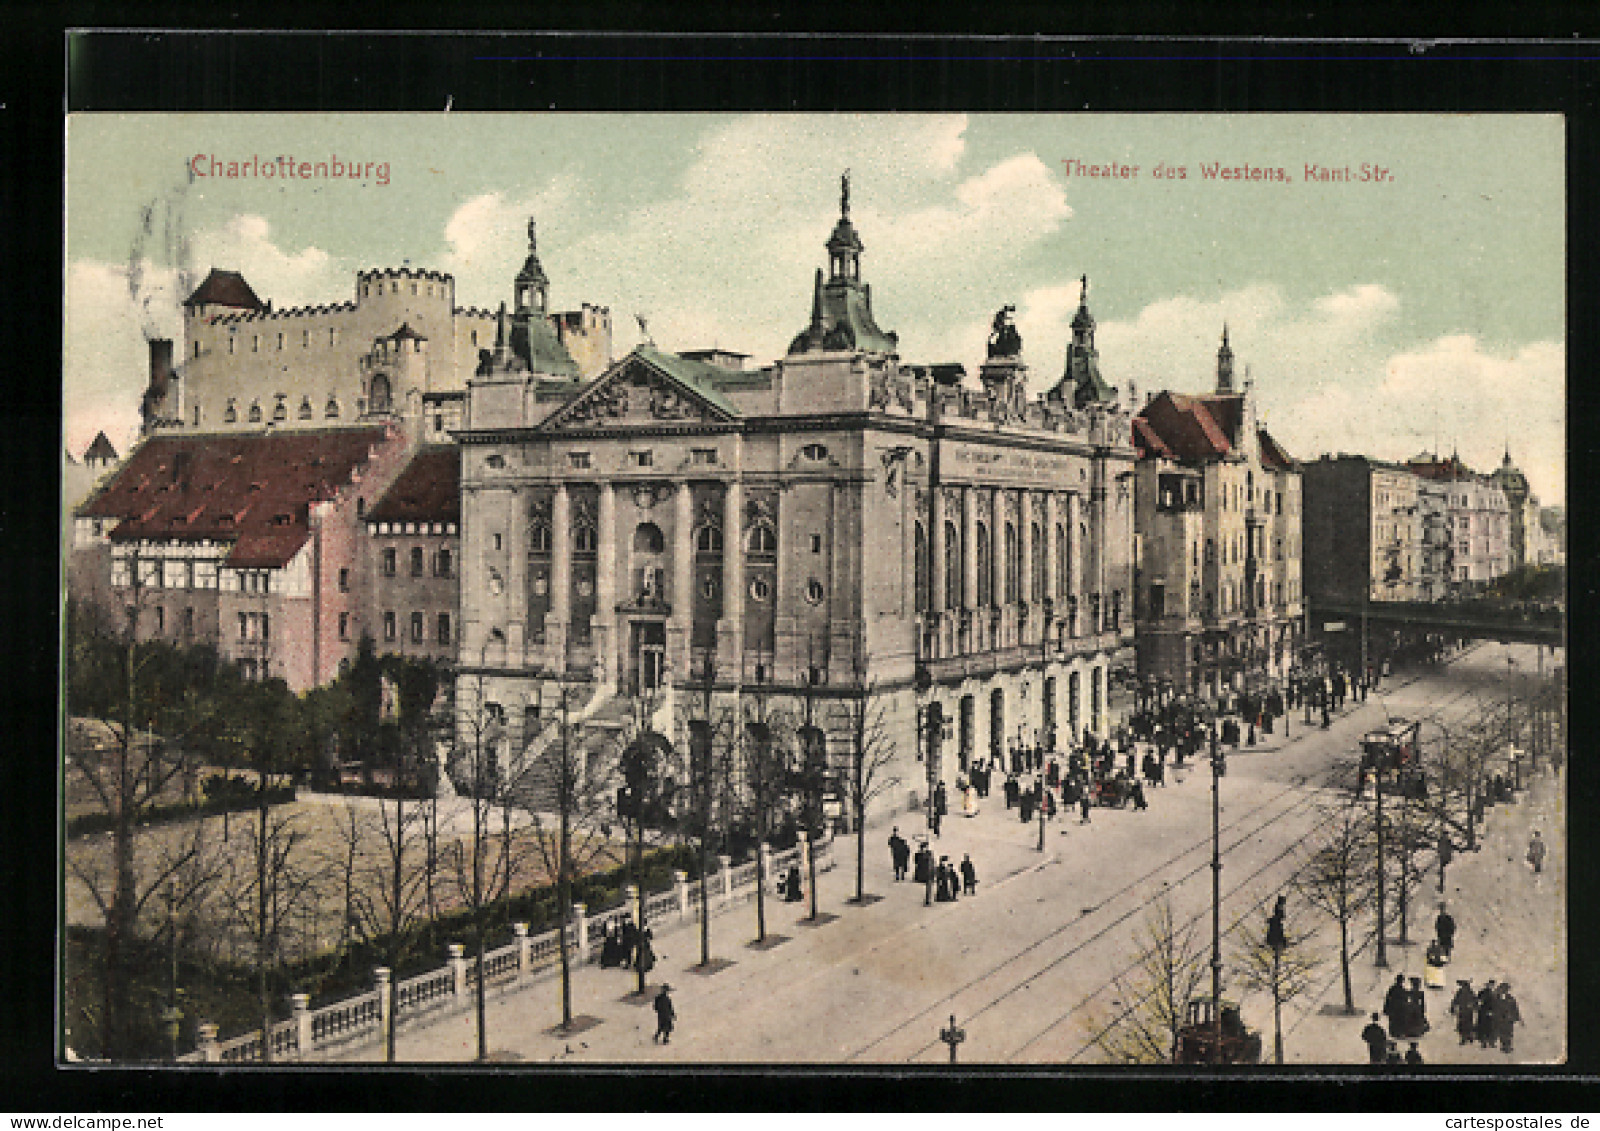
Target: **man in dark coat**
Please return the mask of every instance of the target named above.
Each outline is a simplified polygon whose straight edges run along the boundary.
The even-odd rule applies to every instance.
[[[675,1021],[675,1008],[669,996],[670,985],[663,984],[654,1000],[654,1007],[657,1018],[657,1029],[652,1039],[663,1044],[670,1043],[670,1037]]]
[[[1494,989],[1495,983],[1490,979],[1478,994],[1476,1024],[1478,1041],[1481,1047],[1488,1048],[1496,1041],[1497,1031],[1495,1015],[1497,1003],[1497,996]]]
[[[1445,891],[1446,870],[1453,858],[1453,843],[1447,831],[1441,833],[1438,845],[1437,854],[1438,869],[1439,873],[1438,889],[1441,894]],[[1448,957],[1449,951],[1447,946],[1446,951]]]
[[[1035,794],[1032,788],[1022,792],[1020,798],[1020,821],[1024,824],[1030,823],[1033,817]]]
[[[620,933],[621,951],[621,965],[626,968],[632,966],[638,942],[638,930],[632,920],[631,916],[625,916],[623,920]]]
[[[1004,793],[1008,810],[1015,807],[1020,801],[1020,786],[1014,776],[1008,776],[1004,784]]]
[[[1383,1013],[1387,1020],[1390,1036],[1398,1039],[1406,1033],[1407,996],[1404,975],[1396,975],[1394,983],[1388,990],[1384,998]]]
[[[1496,995],[1494,1018],[1496,1032],[1503,1052],[1509,1054],[1513,1051],[1514,1028],[1521,1020],[1518,1003],[1511,993],[1509,984],[1502,982]]]
[[[1361,1037],[1368,1047],[1370,1064],[1379,1065],[1384,1063],[1389,1038],[1379,1020],[1379,1014],[1373,1012],[1370,1023],[1361,1031]]]
[[[975,894],[977,880],[975,866],[970,859],[970,854],[964,854],[963,860],[960,866],[963,888],[963,894],[971,896]]]
[[[947,793],[945,785],[942,781],[937,784],[934,795],[934,802],[935,814],[938,818],[948,814]]]
[[[1458,979],[1458,989],[1450,1004],[1450,1011],[1455,1017],[1460,1045],[1470,1044],[1475,1036],[1475,1019],[1477,998],[1467,979]]]
[[[926,842],[921,842],[915,855],[913,881],[921,886],[926,884],[933,869],[934,862],[931,850]]]
[[[1442,951],[1447,960],[1452,956],[1454,936],[1456,932],[1456,925],[1452,916],[1448,912],[1445,904],[1440,904],[1439,913],[1435,921],[1435,931]]]
[[[1421,978],[1414,976],[1410,980],[1410,987],[1407,993],[1407,1009],[1408,1037],[1421,1037],[1431,1028],[1426,1017],[1426,1000]]]
[[[896,882],[905,880],[910,858],[910,847],[908,843],[899,833],[895,826],[888,841],[891,853]]]
[[[1080,793],[1079,800],[1081,823],[1089,823],[1091,803],[1088,789],[1086,788]]]
[[[1135,811],[1148,809],[1148,804],[1143,789],[1142,783],[1137,779],[1133,779],[1131,783],[1131,795]]]

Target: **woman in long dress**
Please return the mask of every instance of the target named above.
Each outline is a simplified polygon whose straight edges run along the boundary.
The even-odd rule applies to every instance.
[[[1424,985],[1429,989],[1443,989],[1445,985],[1444,958],[1442,950],[1437,940],[1429,943],[1426,953],[1424,971]]]

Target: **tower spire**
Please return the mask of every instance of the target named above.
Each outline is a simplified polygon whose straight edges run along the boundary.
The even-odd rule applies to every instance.
[[[842,218],[848,218],[849,214],[849,193],[850,189],[849,180],[849,171],[847,167],[841,176],[841,198],[840,209]]]
[[[1216,393],[1220,395],[1233,394],[1234,356],[1229,343],[1228,327],[1224,323],[1222,337],[1217,356],[1217,370]]]
[[[549,280],[542,267],[537,253],[536,222],[531,216],[527,222],[528,251],[525,261],[514,282],[515,307],[520,312],[532,307],[542,314],[547,311]]]

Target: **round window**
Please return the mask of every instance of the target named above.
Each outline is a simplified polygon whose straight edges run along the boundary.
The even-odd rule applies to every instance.
[[[808,581],[806,592],[806,598],[808,602],[814,605],[821,603],[825,595],[825,591],[821,582],[815,578]]]
[[[769,599],[771,591],[770,585],[766,579],[759,577],[750,580],[749,593],[752,599],[759,602],[763,602]]]

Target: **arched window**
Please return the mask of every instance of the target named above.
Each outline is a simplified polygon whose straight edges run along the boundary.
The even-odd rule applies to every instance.
[[[225,423],[236,423],[238,418],[238,413],[236,403],[233,398],[229,398],[227,402],[224,414],[224,419]]]
[[[922,524],[917,522],[914,529],[914,593],[915,609],[920,612],[927,611],[931,608],[929,589],[928,548],[926,533]]]
[[[251,423],[258,423],[262,422],[263,416],[262,409],[258,401],[253,401],[248,412],[248,421]]]
[[[944,537],[945,605],[947,609],[959,608],[962,604],[962,585],[963,569],[960,534],[959,529],[955,523],[947,521],[945,525]]]
[[[1042,527],[1034,522],[1031,526],[1031,539],[1030,548],[1032,557],[1029,566],[1029,580],[1027,598],[1030,602],[1037,602],[1042,600],[1046,594],[1047,582],[1045,575],[1046,555]]]
[[[385,375],[380,373],[373,376],[370,383],[369,392],[369,407],[371,412],[377,413],[391,411],[392,398],[389,380]]]
[[[573,544],[574,554],[593,557],[597,551],[597,539],[595,529],[591,521],[581,521],[575,523],[573,529]]]
[[[655,524],[646,522],[639,525],[636,529],[633,536],[633,551],[637,553],[658,554],[663,553],[664,539],[662,532]]]
[[[777,542],[775,532],[770,524],[763,521],[755,524],[747,535],[746,546],[747,554],[752,558],[775,559],[777,554]]]
[[[979,606],[993,605],[992,564],[989,530],[986,524],[979,521],[976,525],[977,543],[977,599]]]
[[[308,396],[303,396],[298,412],[299,419],[304,420],[312,419],[314,412],[313,408]]]
[[[535,520],[530,526],[530,550],[532,554],[540,556],[548,556],[551,552],[551,531],[548,523],[541,520]]]
[[[723,552],[723,539],[721,529],[710,522],[699,528],[696,533],[695,540],[697,554],[708,556],[720,556]]]
[[[325,418],[337,418],[340,414],[340,405],[335,397],[330,396],[325,407]]]

